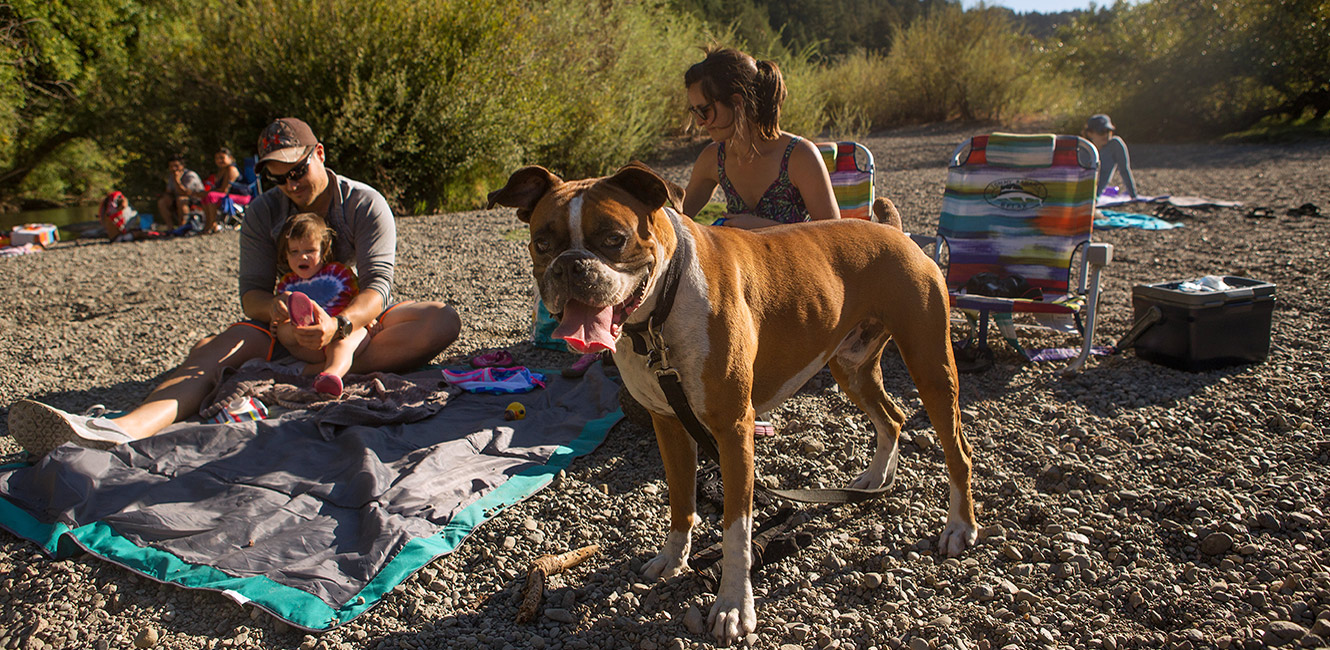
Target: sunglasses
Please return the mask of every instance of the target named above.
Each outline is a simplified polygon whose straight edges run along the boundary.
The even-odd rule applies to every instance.
[[[281,186],[293,181],[297,181],[303,178],[309,171],[310,160],[314,151],[312,151],[297,165],[283,174],[279,175],[275,175],[269,172],[265,169],[263,175],[267,183],[277,186]]]
[[[689,106],[688,110],[695,118],[699,122],[705,122],[708,118],[708,114],[711,113],[713,107],[716,101],[714,100],[702,106]]]

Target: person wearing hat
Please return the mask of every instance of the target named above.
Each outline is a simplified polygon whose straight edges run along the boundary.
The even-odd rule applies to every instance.
[[[1122,138],[1114,135],[1115,127],[1107,114],[1096,114],[1089,117],[1080,135],[1094,144],[1098,150],[1100,159],[1096,196],[1102,196],[1114,172],[1120,170],[1123,184],[1128,194],[1134,199],[1138,194],[1130,165],[1130,160],[1127,147]]]
[[[372,326],[374,335],[354,359],[351,372],[401,372],[426,364],[455,340],[460,332],[460,320],[454,309],[439,302],[392,302],[391,291],[395,261],[396,234],[394,217],[383,196],[370,186],[335,174],[324,166],[325,150],[306,123],[296,118],[280,118],[264,129],[258,143],[259,167],[270,189],[250,203],[242,223],[239,262],[239,292],[246,319],[197,344],[183,363],[136,408],[113,420],[90,413],[83,415],[67,413],[32,400],[19,400],[9,410],[9,434],[32,455],[39,456],[66,442],[97,449],[152,436],[176,421],[195,415],[225,367],[235,368],[252,359],[274,359],[287,355],[273,334],[276,325],[291,320],[286,296],[274,293],[278,269],[277,240],[288,217],[309,211],[322,216],[334,233],[332,260],[356,267],[361,292],[334,318],[318,307],[313,324],[295,328],[295,338],[302,347],[317,349]],[[319,367],[308,367],[305,372],[318,373]]]

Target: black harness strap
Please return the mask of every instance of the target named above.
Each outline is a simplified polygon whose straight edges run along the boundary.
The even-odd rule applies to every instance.
[[[625,325],[624,332],[630,335],[635,353],[648,356],[648,365],[656,374],[661,389],[671,408],[704,455],[720,465],[719,454],[715,439],[691,408],[681,383],[678,371],[669,364],[669,348],[663,341],[663,324],[672,308],[683,271],[691,265],[693,257],[692,241],[682,231],[682,224],[675,221],[680,218],[673,210],[669,210],[670,221],[675,229],[678,245],[663,279],[664,284],[660,298],[645,322]],[[885,494],[887,486],[875,489],[829,488],[780,490],[754,486],[770,495],[797,502],[839,504],[860,502]]]

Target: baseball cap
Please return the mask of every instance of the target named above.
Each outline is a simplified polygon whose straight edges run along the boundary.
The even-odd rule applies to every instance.
[[[259,138],[257,150],[259,157],[258,164],[262,165],[267,162],[272,161],[287,163],[295,163],[305,159],[319,142],[308,125],[300,119],[288,117],[275,120],[264,129]]]
[[[1088,130],[1097,132],[1112,131],[1116,129],[1108,115],[1104,114],[1096,114],[1087,119],[1085,127]]]

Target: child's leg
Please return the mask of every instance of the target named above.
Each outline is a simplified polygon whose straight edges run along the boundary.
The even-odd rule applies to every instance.
[[[275,333],[279,342],[289,351],[292,356],[301,361],[320,367],[325,361],[327,357],[324,350],[313,350],[300,346],[294,335],[295,327],[290,321],[286,321],[275,327]],[[311,373],[315,368],[306,368],[306,374]]]
[[[351,336],[331,343],[324,349],[327,362],[322,372],[342,377],[349,371],[357,351],[367,341],[368,335],[367,329],[359,328]]]

